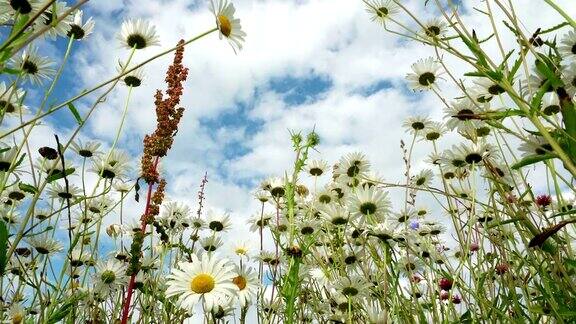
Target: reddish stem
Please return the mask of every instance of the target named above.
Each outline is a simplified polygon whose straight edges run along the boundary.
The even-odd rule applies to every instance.
[[[124,302],[122,316],[121,324],[126,324],[128,320],[129,311],[134,288],[135,282],[136,273],[133,273],[130,278],[128,289],[128,293],[126,298]],[[149,210],[151,202],[153,183],[149,183],[148,188],[146,204],[144,215],[141,221],[141,229],[142,233],[145,233],[146,227],[146,220]],[[156,171],[159,160],[156,156],[154,164],[154,170]]]

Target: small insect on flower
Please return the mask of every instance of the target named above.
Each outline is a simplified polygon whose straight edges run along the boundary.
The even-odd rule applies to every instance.
[[[363,0],[366,5],[366,10],[371,16],[371,20],[376,22],[384,26],[388,19],[399,11],[398,5],[397,5],[391,0]]]
[[[88,36],[93,32],[95,24],[94,20],[90,17],[83,23],[83,10],[77,10],[74,16],[66,35],[69,37],[73,37],[74,39],[79,41],[82,40]]]
[[[26,112],[27,108],[21,104],[25,93],[23,89],[17,88],[12,85],[8,87],[6,85],[4,82],[0,82],[0,115],[11,115],[20,116],[20,114]]]
[[[235,9],[234,5],[226,0],[210,0],[210,9],[213,13],[216,19],[216,24],[219,31],[220,40],[225,37],[235,53],[242,49],[242,45],[245,40],[246,34],[242,29],[240,22],[240,19],[234,18]]]
[[[171,273],[168,277],[166,296],[169,297],[178,296],[178,304],[181,308],[192,311],[199,302],[203,301],[206,308],[211,309],[218,300],[235,296],[240,289],[232,280],[239,275],[234,270],[234,265],[228,260],[224,258],[220,259],[204,254],[201,260],[194,254],[192,254],[192,262],[182,262],[178,263],[178,267],[173,269]]]
[[[35,85],[41,85],[45,79],[50,79],[55,74],[55,70],[51,68],[52,62],[46,57],[39,56],[37,52],[37,48],[32,46],[23,51],[21,55],[12,60],[12,64],[14,68],[22,71],[22,76],[28,81]]]
[[[439,80],[442,73],[442,65],[432,57],[427,58],[419,60],[411,66],[413,73],[407,74],[406,78],[409,82],[409,86],[415,91],[417,90],[420,91],[429,90],[433,88],[438,89],[437,82]]]
[[[160,44],[158,35],[157,35],[155,27],[148,22],[141,19],[130,19],[123,22],[118,38],[122,45],[127,48],[140,50],[152,46],[156,46]]]

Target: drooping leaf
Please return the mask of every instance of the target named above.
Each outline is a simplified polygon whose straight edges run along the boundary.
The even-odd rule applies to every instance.
[[[518,163],[513,164],[511,168],[514,170],[517,170],[525,166],[531,165],[540,162],[551,159],[556,157],[556,155],[549,153],[545,153],[547,154],[528,156],[517,162]]]
[[[23,183],[22,182],[18,184],[19,189],[20,189],[25,192],[32,193],[30,194],[35,194],[39,191],[38,190],[35,186],[29,184]]]
[[[69,109],[75,118],[78,124],[81,125],[83,124],[83,121],[78,111],[72,103],[68,103],[67,105]]]
[[[75,168],[69,168],[64,171],[66,172],[57,172],[51,175],[47,178],[47,182],[50,183],[54,181],[58,180],[75,172]]]

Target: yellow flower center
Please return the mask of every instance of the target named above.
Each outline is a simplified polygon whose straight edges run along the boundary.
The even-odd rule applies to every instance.
[[[246,248],[242,247],[237,247],[235,251],[236,254],[239,255],[246,255],[248,251],[247,250]]]
[[[247,283],[246,279],[242,276],[238,276],[232,279],[233,283],[241,290],[244,290],[247,284]]]
[[[207,293],[213,290],[215,285],[215,282],[212,276],[203,273],[197,275],[192,279],[190,284],[191,290],[195,292],[195,293],[202,294]]]
[[[219,28],[221,33],[225,36],[228,37],[230,36],[232,29],[231,23],[228,17],[227,17],[223,15],[218,15]]]

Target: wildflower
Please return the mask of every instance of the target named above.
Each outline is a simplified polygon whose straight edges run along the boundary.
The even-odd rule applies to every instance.
[[[230,217],[227,213],[221,214],[223,213],[217,213],[211,210],[208,213],[207,221],[206,221],[209,229],[215,232],[227,231],[231,228],[231,224]]]
[[[464,98],[457,101],[452,102],[450,106],[444,109],[445,114],[445,118],[448,119],[446,126],[450,129],[462,129],[465,125],[470,124],[476,127],[478,127],[480,123],[476,118],[482,111],[478,105],[467,98]]]
[[[44,35],[47,35],[54,39],[58,36],[66,36],[70,29],[70,25],[72,21],[72,17],[69,15],[61,19],[66,11],[70,8],[66,6],[66,2],[56,1],[53,5],[48,7],[42,14],[34,23],[34,30],[40,30],[46,27],[50,27],[49,28]],[[60,19],[56,25],[55,23],[56,19]]]
[[[255,232],[259,230],[261,230],[269,225],[271,218],[272,220],[272,215],[266,213],[264,214],[256,214],[251,217],[247,222],[247,223],[251,225],[250,227],[250,231]]]
[[[266,190],[258,190],[254,195],[254,197],[258,200],[263,203],[267,202],[270,198],[270,196]]]
[[[576,94],[576,61],[569,64],[569,65],[564,68],[562,81],[563,80],[565,87],[565,89],[570,96],[571,97],[575,96]]]
[[[430,120],[427,116],[412,116],[407,119],[403,124],[403,125],[407,130],[410,134],[415,134],[423,130],[428,126],[431,121]]]
[[[433,121],[428,124],[422,132],[422,138],[429,141],[433,141],[437,140],[443,135],[447,132],[444,126],[441,122],[435,122]]]
[[[421,59],[414,63],[411,67],[414,73],[407,74],[406,78],[409,82],[409,86],[414,90],[424,91],[425,90],[429,90],[433,88],[437,88],[437,81],[442,73],[441,71],[442,67],[434,58],[430,57],[426,59]]]
[[[240,20],[234,17],[235,10],[234,5],[226,0],[210,0],[210,8],[216,19],[216,24],[219,31],[220,40],[225,37],[235,53],[242,49],[242,44],[245,39],[246,33],[242,31]]]
[[[491,100],[493,96],[497,96],[505,93],[505,89],[497,83],[488,78],[479,78],[473,81],[477,86],[476,93],[477,95],[475,99],[482,98],[479,102],[487,102]]]
[[[100,156],[96,156],[93,163],[92,171],[96,172],[101,178],[108,179],[121,178],[125,177],[130,169],[129,163],[131,159],[128,154],[122,151],[118,150],[113,150],[106,156],[102,155]]]
[[[200,244],[205,251],[209,252],[213,252],[222,247],[223,243],[222,239],[220,237],[214,236],[209,236],[200,240]]]
[[[495,272],[499,275],[503,275],[509,271],[510,267],[508,263],[500,263],[495,266]]]
[[[444,277],[444,278],[439,279],[438,283],[439,287],[443,290],[448,291],[453,288],[453,282],[451,279],[447,278]]]
[[[412,178],[412,181],[413,185],[420,187],[425,186],[423,187],[429,186],[429,185],[433,178],[433,172],[429,169],[424,169]]]
[[[238,291],[236,296],[240,303],[243,308],[253,302],[256,298],[259,289],[258,278],[258,274],[251,268],[245,268],[241,269],[237,267],[235,271],[236,276],[231,281],[238,287]]]
[[[21,0],[17,1],[5,0],[0,0],[0,12],[4,13],[8,13],[12,15],[17,13],[22,14],[27,14],[32,15],[42,8],[44,1],[40,0]]]
[[[32,46],[23,51],[21,55],[13,59],[12,63],[15,68],[22,70],[23,77],[35,85],[41,85],[44,79],[48,79],[55,74],[55,70],[51,68],[52,62],[46,57],[39,56],[37,52],[37,48]]]
[[[106,196],[101,196],[98,198],[94,198],[89,200],[87,205],[88,211],[89,211],[96,214],[102,214],[106,211],[110,209],[114,204],[114,202],[110,197]]]
[[[129,87],[134,87],[132,88],[138,87],[142,84],[144,77],[144,73],[142,68],[138,68],[126,74],[122,77],[125,84]],[[123,71],[131,70],[122,62],[120,60],[118,63],[117,69],[118,73],[123,73]]]
[[[249,254],[252,248],[252,245],[249,240],[241,240],[243,241],[238,241],[234,243],[233,248],[233,252],[237,255],[241,257],[249,257]]]
[[[398,6],[391,0],[368,0],[364,1],[367,6],[366,11],[372,15],[371,20],[376,22],[382,25],[384,25],[387,19],[391,16],[397,13],[399,10]]]
[[[5,115],[7,114],[19,116],[22,113],[26,111],[26,107],[20,104],[24,97],[24,90],[17,88],[13,85],[7,87],[4,82],[0,82],[0,114]]]
[[[190,215],[191,211],[189,206],[183,203],[177,202],[170,202],[163,205],[164,209],[162,215],[157,219],[163,222],[171,229],[183,229],[189,227],[191,223]]]
[[[45,255],[53,254],[61,251],[64,247],[59,242],[52,238],[46,235],[37,235],[28,239],[28,243],[40,254]]]
[[[350,277],[352,278],[346,277],[342,277],[338,279],[335,284],[335,289],[344,296],[348,298],[357,298],[362,297],[367,295],[369,291],[370,283],[366,282],[362,277],[356,276]]]
[[[7,172],[12,170],[17,167],[16,166],[17,160],[16,162],[17,147],[10,147],[3,143],[0,143],[1,148],[0,151],[0,172]]]
[[[129,49],[143,49],[151,46],[155,46],[159,45],[159,38],[156,32],[155,26],[151,25],[149,22],[138,19],[131,19],[123,22],[121,28],[118,38],[123,46]]]
[[[535,201],[536,205],[541,207],[545,208],[551,205],[552,203],[552,199],[550,195],[545,194],[537,196]]]
[[[27,314],[26,310],[18,303],[13,303],[10,307],[8,314],[10,319],[9,323],[16,324],[25,323],[25,318]]]
[[[54,160],[58,158],[58,153],[56,150],[56,149],[49,147],[42,147],[38,149],[39,154],[44,158],[45,158],[49,160]]]
[[[576,30],[571,30],[563,37],[558,48],[558,50],[563,59],[576,59]]]
[[[554,92],[547,92],[549,93],[545,93],[542,99],[542,111],[545,115],[550,116],[556,114],[561,111],[560,105],[560,101],[558,95]]]
[[[347,179],[353,178],[360,177],[364,175],[368,172],[370,168],[370,164],[365,155],[359,152],[353,152],[355,153],[350,153],[342,157],[339,161],[336,167],[334,172],[336,176],[342,175]]]
[[[66,186],[61,185],[57,183],[53,183],[52,188],[50,188],[50,194],[53,198],[57,198],[61,200],[65,200],[68,199],[72,200],[78,197],[82,194],[82,190],[75,185],[73,184],[69,184],[68,189],[67,191]]]
[[[447,28],[447,24],[440,18],[434,18],[430,20],[429,20],[424,24],[423,29],[423,35],[427,38],[435,39],[438,38],[442,37],[444,33],[445,33]]]
[[[348,222],[350,214],[346,207],[342,206],[338,204],[329,204],[322,208],[321,213],[322,217],[331,224],[337,226],[344,225]]]
[[[69,28],[66,34],[68,37],[72,37],[76,40],[81,40],[90,35],[93,31],[95,24],[91,16],[83,23],[83,10],[77,10],[74,15],[72,20],[69,24]]]
[[[524,142],[517,148],[522,152],[524,152],[523,156],[542,155],[553,152],[552,146],[542,137],[534,135],[529,135],[526,142]]]
[[[314,160],[312,161],[306,165],[306,170],[311,176],[316,177],[320,176],[325,173],[328,167],[328,163],[324,160]]]
[[[94,290],[103,296],[107,296],[112,292],[125,285],[127,281],[126,270],[125,266],[121,261],[111,259],[107,261],[101,261],[96,264],[95,272],[94,277]]]
[[[127,182],[123,182],[119,180],[113,183],[113,187],[116,191],[122,193],[120,194],[125,194],[129,192],[133,187],[133,185]]]
[[[72,150],[82,157],[87,158],[93,157],[97,152],[98,154],[98,150],[101,145],[101,143],[95,141],[91,141],[83,142],[81,140],[77,140],[71,143]]]
[[[318,223],[314,220],[310,219],[305,220],[298,223],[298,226],[302,235],[310,235],[314,234],[317,230],[318,229],[317,227]]]
[[[192,262],[182,262],[178,263],[178,268],[174,268],[168,278],[166,294],[167,297],[178,296],[178,302],[179,306],[192,312],[196,304],[200,301],[204,302],[206,308],[211,309],[217,301],[223,298],[232,297],[240,290],[233,280],[237,275],[234,271],[234,266],[226,259],[215,260],[216,258],[205,255],[200,259],[194,254],[192,254]]]

